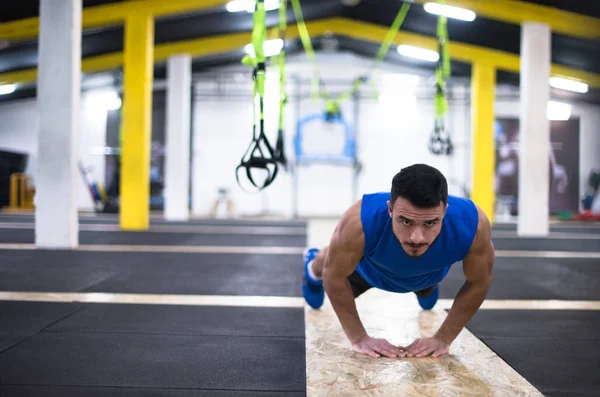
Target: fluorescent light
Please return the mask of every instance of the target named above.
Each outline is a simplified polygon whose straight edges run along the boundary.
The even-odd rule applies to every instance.
[[[564,103],[552,101],[549,101],[547,105],[547,116],[548,120],[558,121],[562,121],[569,120],[571,113],[572,108],[571,105]]]
[[[557,77],[550,77],[549,82],[550,86],[556,88],[575,92],[580,93],[584,93],[588,92],[589,86],[587,84],[573,80]]]
[[[240,12],[244,11],[252,13],[255,9],[255,0],[234,0],[227,3],[226,7],[227,11],[232,12]],[[265,0],[264,3],[266,12],[277,9],[280,7],[280,0]]]
[[[283,47],[283,40],[279,39],[272,40],[268,40],[264,42],[263,48],[265,57],[273,56],[279,54]],[[254,58],[255,56],[254,46],[251,44],[245,45],[245,52],[250,56]]]
[[[455,19],[471,22],[476,18],[476,14],[472,11],[467,9],[444,5],[432,2],[424,4],[425,11],[431,14],[440,15]]]
[[[431,62],[437,62],[439,58],[438,52],[416,47],[405,45],[401,45],[397,47],[397,52],[401,55],[414,58]]]
[[[13,93],[16,89],[16,84],[9,84],[7,85],[0,85],[0,95],[5,95]]]

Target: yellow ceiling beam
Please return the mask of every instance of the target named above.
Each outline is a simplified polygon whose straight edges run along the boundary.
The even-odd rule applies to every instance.
[[[172,55],[183,53],[187,53],[195,58],[238,50],[251,41],[251,32],[242,32],[156,45],[154,58],[155,62],[162,62]],[[307,27],[312,37],[320,36],[326,33],[330,33],[380,44],[389,29],[383,26],[342,18],[332,18],[324,20],[307,22]],[[451,58],[455,60],[473,64],[483,62],[492,65],[497,69],[519,73],[520,69],[520,59],[518,55],[468,44],[450,41],[449,50]],[[82,71],[88,73],[112,70],[121,67],[123,63],[123,53],[112,53],[95,57],[85,58],[82,62]],[[551,75],[575,79],[586,83],[593,87],[600,87],[600,75],[553,64],[551,68]],[[437,51],[437,42],[435,38],[401,31],[396,36],[394,41],[396,45],[404,44],[416,46]],[[0,74],[0,84],[13,83],[23,83],[35,81],[36,72],[34,68],[29,70]],[[290,25],[286,34],[289,39],[298,38],[298,31],[295,25]]]
[[[586,16],[545,6],[514,0],[445,0],[446,4],[469,9],[483,17],[509,23],[520,24],[526,21],[531,21],[549,24],[554,32],[590,39],[600,39],[600,19]],[[85,8],[82,13],[82,29],[87,29],[118,24],[122,23],[128,14],[144,10],[156,17],[160,17],[221,7],[226,4],[227,0],[131,0],[127,2]],[[17,40],[31,39],[37,37],[39,30],[39,17],[34,17],[6,23],[0,24],[0,39]],[[438,0],[414,0],[418,3],[424,3]]]
[[[145,10],[156,18],[184,13],[209,9],[222,6],[226,4],[226,0],[131,0],[125,2],[85,8],[82,12],[82,30],[106,26],[122,24],[127,15]],[[34,17],[0,24],[0,39],[5,39],[13,41],[37,38],[39,31],[39,17]]]
[[[520,55],[454,41],[450,36],[449,47],[450,57],[454,60],[469,63],[485,62],[492,65],[498,69],[518,73],[520,69]],[[380,43],[389,29],[383,26],[344,18],[330,18],[327,23],[328,30],[336,34],[361,40],[365,40]],[[551,64],[551,75],[570,78],[584,82],[594,87],[600,87],[600,75],[558,65]],[[394,42],[398,45],[402,44],[415,46],[437,51],[439,46],[435,38],[408,32],[400,31],[396,36]]]
[[[101,71],[113,70],[123,65],[123,53],[119,52],[86,58],[82,60],[82,73],[93,73]],[[5,73],[0,74],[0,85],[7,84],[18,84],[31,83],[37,81],[37,68]]]
[[[464,8],[474,11],[477,15],[485,18],[519,25],[526,21],[537,22],[549,25],[553,32],[594,40],[600,38],[600,19],[558,9],[552,7],[514,0],[444,0],[446,5]],[[418,3],[437,2],[437,0],[414,0]]]

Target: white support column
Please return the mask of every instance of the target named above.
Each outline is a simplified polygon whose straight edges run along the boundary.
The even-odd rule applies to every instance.
[[[80,118],[81,39],[81,26],[82,0],[40,0],[39,57],[37,91],[37,101],[39,114],[38,163],[35,178],[36,191],[35,202],[36,235],[35,241],[38,248],[74,248],[78,246],[78,228],[77,197]]]
[[[549,164],[550,134],[549,121],[547,117],[547,108],[550,92],[549,82],[551,61],[551,31],[549,25],[527,22],[522,25],[521,30],[520,114],[519,157],[519,199],[518,236],[542,236],[547,234],[549,230]]]
[[[183,221],[189,219],[189,190],[190,160],[190,144],[191,130],[190,126],[191,98],[191,59],[189,55],[177,55],[169,58],[168,62],[167,73],[166,138],[165,181],[165,206],[164,215],[167,220]]]

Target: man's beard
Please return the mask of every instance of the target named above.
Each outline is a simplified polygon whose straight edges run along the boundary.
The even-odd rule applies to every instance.
[[[415,245],[410,243],[406,243],[406,246],[407,254],[412,257],[420,257],[426,251],[420,252],[424,247],[427,247],[427,244],[417,244]]]

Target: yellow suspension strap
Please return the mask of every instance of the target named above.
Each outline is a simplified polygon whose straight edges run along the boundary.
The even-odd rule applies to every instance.
[[[274,154],[274,151],[267,138],[264,131],[264,94],[266,70],[266,61],[264,51],[264,44],[266,36],[266,13],[264,4],[264,0],[256,0],[256,6],[253,18],[252,44],[255,52],[255,59],[247,55],[242,59],[242,63],[253,68],[253,103],[254,107],[253,138],[245,153],[236,169],[236,179],[239,185],[243,188],[239,179],[239,170],[245,167],[247,177],[252,184],[260,190],[264,189],[273,182],[278,171],[277,161]],[[260,169],[267,172],[267,177],[262,185],[257,185],[252,175],[251,169]],[[259,131],[257,135],[256,110],[257,95],[258,93],[259,111],[260,115],[259,124]],[[265,151],[261,148],[261,143],[264,147]]]
[[[404,2],[395,18],[382,43],[376,56],[374,63],[372,67],[371,80],[375,95],[377,98],[378,86],[375,72],[383,60],[395,38],[410,8],[410,4]]]
[[[377,69],[383,60],[403,22],[407,14],[410,7],[409,3],[403,3],[391,26],[390,26],[374,60],[371,72],[374,89],[377,93],[376,85],[374,76]],[[326,91],[323,91],[323,95],[326,102],[326,119],[329,120],[332,118],[341,116],[340,104],[345,100],[350,98],[357,92],[361,85],[367,81],[366,77],[362,76],[354,80],[351,88],[347,91],[341,94],[338,98],[334,100],[330,98]]]
[[[309,33],[304,20],[299,0],[291,0],[292,5],[301,41],[306,54],[313,66],[313,75],[311,87],[312,87],[312,94],[313,98],[320,98],[321,96],[320,78],[316,61],[315,53],[311,42]]]
[[[362,76],[354,80],[351,88],[347,91],[339,95],[336,99],[332,99],[324,89],[321,94],[325,102],[325,121],[332,121],[341,118],[341,103],[346,100],[352,97],[358,90],[362,84],[366,82],[366,78]]]
[[[287,102],[287,95],[285,91],[285,46],[286,38],[285,34],[287,29],[287,1],[282,1],[279,10],[279,20],[278,35],[283,44],[281,51],[277,56],[277,59],[279,67],[279,109],[278,130],[277,141],[276,141],[274,157],[277,162],[287,169],[287,159],[285,155],[284,142],[284,109]]]
[[[325,103],[326,120],[330,121],[341,116],[341,111],[340,106],[341,102],[349,98],[367,81],[367,77],[362,76],[354,80],[351,88],[347,91],[341,94],[338,98],[334,99],[328,94],[319,76],[314,50],[311,43],[310,36],[303,17],[300,5],[299,0],[291,0],[301,40],[306,53],[313,66],[314,71],[312,80],[313,96],[324,99]],[[402,24],[410,8],[410,4],[403,3],[387,33],[379,49],[374,61],[372,68],[372,74],[374,75],[376,69],[382,61],[390,47]]]
[[[448,45],[447,16],[439,15],[437,23],[437,31],[439,59],[436,68],[435,119],[434,130],[430,138],[429,145],[429,149],[432,154],[441,155],[451,155],[453,152],[453,144],[451,139],[446,130],[445,119],[448,109],[448,104],[445,92],[445,79],[449,77],[451,73]],[[443,5],[444,1],[440,0],[440,4]]]

